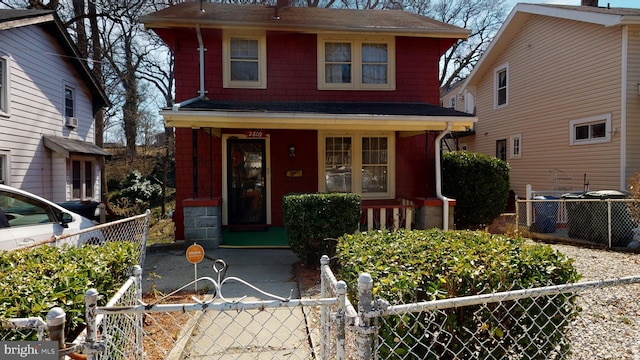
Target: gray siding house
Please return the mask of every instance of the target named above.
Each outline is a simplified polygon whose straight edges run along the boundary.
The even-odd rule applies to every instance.
[[[100,201],[101,179],[101,162],[108,153],[95,145],[95,131],[94,116],[97,111],[108,104],[108,98],[77,49],[55,12],[39,10],[0,10],[0,183],[23,189],[57,202],[73,200],[89,200]]]

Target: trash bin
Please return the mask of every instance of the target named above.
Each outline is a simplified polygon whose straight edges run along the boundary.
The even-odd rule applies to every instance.
[[[584,199],[584,192],[572,192],[561,195],[561,198],[565,200],[565,205],[567,213],[567,225],[568,237],[587,240],[590,236],[591,232],[591,214],[587,202],[579,201]]]
[[[535,196],[532,200],[552,200],[550,201],[540,201],[534,202],[534,212],[535,220],[532,225],[533,231],[541,233],[552,233],[556,231],[556,227],[558,210],[558,203],[557,201],[559,198],[551,196]]]
[[[99,203],[94,201],[68,201],[64,202],[58,202],[57,204],[65,208],[86,218],[94,220],[96,219],[96,209]]]
[[[633,239],[633,230],[636,226],[629,212],[626,202],[615,201],[611,203],[611,246],[616,247],[626,247]],[[592,201],[587,203],[591,214],[591,231],[592,235],[590,240],[609,245],[609,217],[608,202],[604,201],[600,202],[594,202]],[[624,199],[630,196],[628,192],[613,190],[602,190],[588,192],[584,194],[584,199],[597,199],[601,200],[614,199]]]

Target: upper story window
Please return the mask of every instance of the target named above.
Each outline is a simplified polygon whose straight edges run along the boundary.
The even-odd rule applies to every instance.
[[[327,36],[318,35],[318,89],[323,90],[395,90],[395,43],[393,37],[356,38],[352,37]]]
[[[496,68],[494,76],[495,78],[494,107],[496,108],[508,105],[508,65],[504,65]]]
[[[598,143],[607,142],[611,141],[611,114],[601,115],[587,118],[574,120],[570,121],[570,145],[574,145]]]
[[[521,134],[516,134],[518,135],[512,135],[510,138],[510,158],[520,158],[521,156],[521,145],[522,147],[521,140]]]
[[[258,88],[262,89],[266,88],[266,38],[264,33],[236,33],[232,31],[228,31],[224,33],[223,46],[223,86],[226,88]]]
[[[8,56],[0,56],[0,115],[8,116],[10,112],[10,88],[9,84],[10,74],[10,61]]]
[[[71,118],[75,117],[75,89],[69,86],[65,86],[64,91],[65,116],[69,118]]]

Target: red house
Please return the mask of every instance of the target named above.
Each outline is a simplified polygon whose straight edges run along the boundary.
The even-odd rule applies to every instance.
[[[176,129],[176,240],[197,241],[204,246],[216,247],[223,243],[222,227],[283,226],[282,197],[290,192],[356,192],[363,195],[363,207],[393,209],[412,206],[411,221],[416,228],[449,227],[450,204],[439,190],[440,139],[449,132],[470,129],[476,119],[470,115],[439,106],[439,58],[452,44],[468,36],[469,31],[416,14],[397,10],[356,10],[292,7],[282,3],[272,6],[185,2],[143,17],[142,22],[160,36],[175,54],[176,104],[161,111],[166,124]]]

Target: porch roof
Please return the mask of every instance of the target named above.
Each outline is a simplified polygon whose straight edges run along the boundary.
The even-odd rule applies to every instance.
[[[66,138],[57,136],[43,135],[44,146],[68,159],[71,154],[80,154],[96,156],[111,157],[110,153],[91,143],[80,140]]]
[[[165,108],[161,112],[167,126],[181,128],[233,128],[240,129],[249,128],[272,129],[339,130],[430,131],[440,131],[445,129],[448,123],[452,124],[452,131],[464,131],[472,128],[477,118],[470,114],[425,103],[334,102],[243,102],[198,100],[182,107]]]

